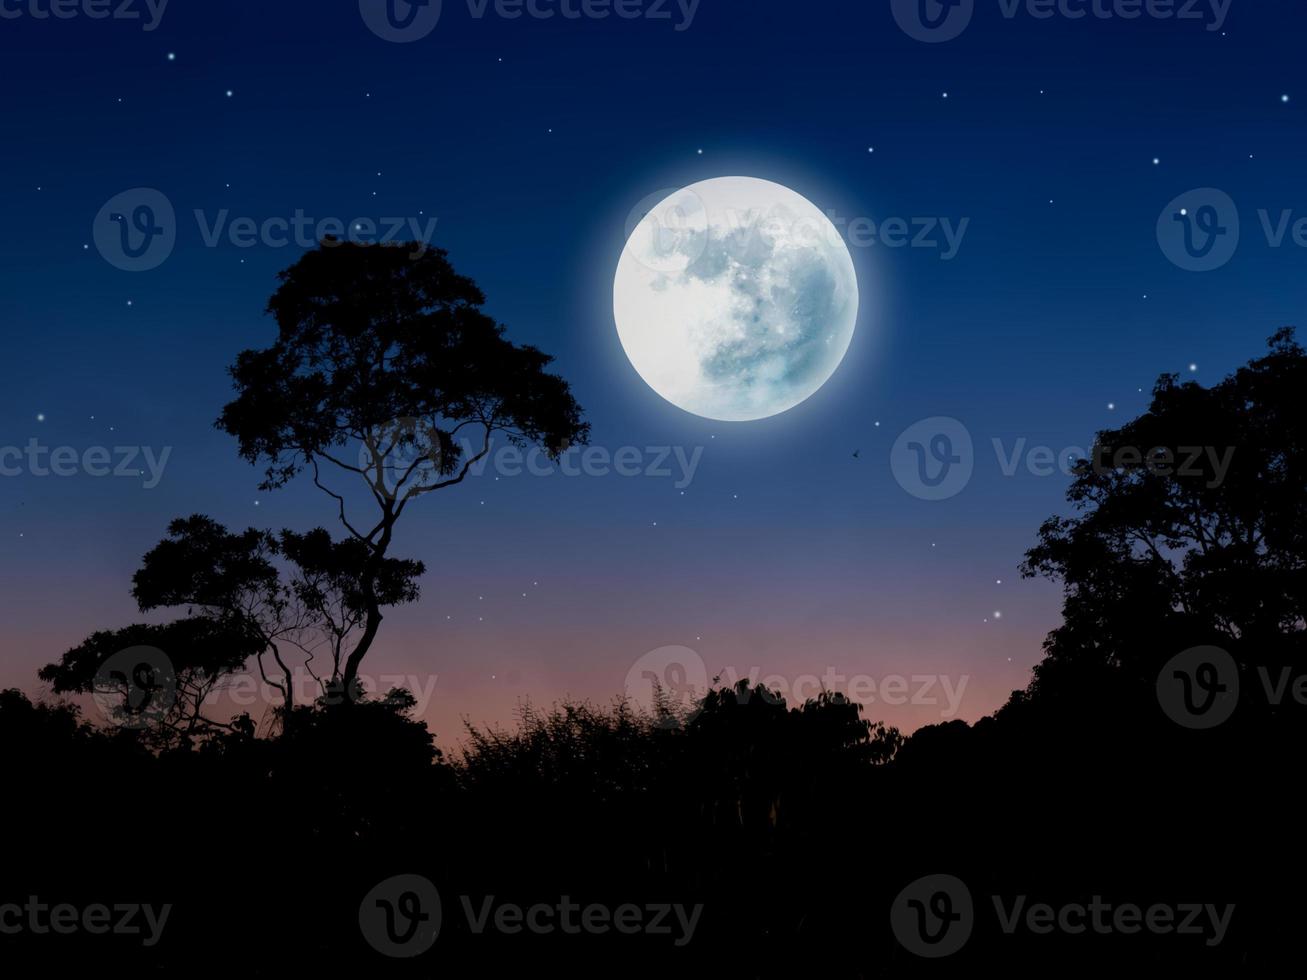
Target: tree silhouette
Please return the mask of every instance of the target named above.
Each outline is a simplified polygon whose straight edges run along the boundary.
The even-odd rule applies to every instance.
[[[300,667],[317,683],[319,696],[328,697],[341,677],[342,665],[367,616],[362,576],[370,574],[376,603],[383,607],[417,600],[422,563],[394,558],[373,562],[365,546],[352,539],[336,541],[321,527],[302,534],[285,529],[279,534],[252,528],[236,534],[203,514],[172,521],[167,537],[146,554],[134,576],[132,592],[142,612],[186,607],[185,617],[163,625],[139,624],[122,629],[98,632],[39,673],[58,693],[94,691],[102,696],[119,695],[125,704],[142,684],[151,684],[170,699],[168,709],[147,716],[155,736],[165,743],[176,737],[196,738],[211,731],[231,730],[231,725],[204,715],[205,704],[229,676],[253,659],[264,682],[281,695],[280,722],[287,726],[296,716],[295,668]],[[151,647],[163,653],[166,676],[145,679],[105,676],[103,668],[116,654],[131,647]],[[319,674],[313,662],[325,650],[330,668]]]
[[[1052,700],[1064,711],[1079,703],[1106,703],[1090,692],[1119,693],[1132,687],[1146,697],[1163,661],[1188,646],[1211,642],[1265,663],[1290,660],[1302,652],[1307,601],[1307,423],[1307,355],[1287,328],[1270,338],[1269,352],[1208,389],[1167,374],[1157,382],[1148,412],[1118,429],[1099,432],[1090,458],[1078,463],[1067,496],[1080,514],[1046,520],[1022,570],[1026,576],[1044,575],[1064,584],[1064,623],[1051,632],[1030,687],[1016,702]]]
[[[242,351],[231,370],[237,397],[225,407],[216,425],[238,439],[241,456],[266,466],[262,489],[279,488],[307,468],[316,486],[335,501],[340,522],[367,555],[357,583],[364,613],[362,634],[345,657],[336,688],[346,701],[354,696],[359,665],[376,639],[384,605],[383,568],[398,521],[412,499],[457,484],[489,453],[496,434],[517,445],[537,444],[552,458],[588,437],[588,426],[565,381],[545,370],[551,358],[532,346],[516,346],[504,337],[504,329],[480,309],[486,300],[473,281],[454,272],[443,250],[407,245],[372,246],[327,241],[284,272],[267,309],[278,322],[278,340],[268,349]],[[363,486],[373,514],[363,521],[350,515],[346,497],[323,481],[324,463]],[[468,449],[458,441],[471,435],[476,439]]]
[[[145,730],[145,737],[155,746],[171,746],[232,725],[204,715],[206,701],[229,673],[242,667],[259,649],[259,639],[241,624],[202,614],[163,624],[136,624],[118,629],[98,631],[39,671],[39,678],[50,683],[56,693],[93,693],[110,710],[115,723]],[[150,663],[125,663],[122,671],[112,669],[112,659],[136,648],[148,648],[162,655]]]

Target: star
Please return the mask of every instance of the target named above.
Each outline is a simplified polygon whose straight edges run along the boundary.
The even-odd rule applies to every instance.
[[[1286,104],[1290,102],[1290,96],[1287,94],[1283,94],[1281,97],[1281,102]]]
[[[234,96],[233,90],[228,89],[225,93],[226,97],[231,98]]]
[[[175,53],[169,52],[167,55],[167,60],[170,62],[175,62],[176,58]]]
[[[39,422],[45,422],[45,417],[44,413],[38,413],[35,419]]]
[[[1109,411],[1114,411],[1116,406],[1114,402],[1110,402],[1106,405]]]
[[[993,619],[997,620],[1002,618],[1002,612],[996,609],[993,613]]]
[[[1196,372],[1198,368],[1197,363],[1190,363],[1189,368],[1190,372]]]
[[[1160,165],[1160,159],[1155,157],[1152,162],[1154,166]]]

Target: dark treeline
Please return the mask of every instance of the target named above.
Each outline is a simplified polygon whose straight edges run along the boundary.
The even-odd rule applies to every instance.
[[[364,526],[339,513],[348,536],[233,533],[200,517],[176,522],[133,582],[142,609],[186,609],[173,623],[99,632],[42,671],[56,693],[97,692],[103,666],[125,645],[167,646],[166,684],[178,695],[159,711],[131,703],[133,679],[122,677],[124,705],[147,723],[118,727],[89,724],[71,702],[0,693],[0,739],[6,762],[4,874],[0,902],[171,904],[167,927],[150,947],[137,935],[0,935],[0,950],[15,962],[93,967],[99,974],[269,976],[317,969],[419,975],[513,976],[541,968],[573,975],[900,976],[968,969],[1195,969],[1262,974],[1286,959],[1303,915],[1297,793],[1307,721],[1302,664],[1307,575],[1306,353],[1282,330],[1264,354],[1210,389],[1162,376],[1145,415],[1097,437],[1094,454],[1070,479],[1070,512],[1040,527],[1024,570],[1062,583],[1065,609],[1031,681],[990,718],[928,726],[905,738],[835,692],[795,705],[760,687],[714,688],[688,711],[640,711],[626,701],[523,709],[516,728],[466,731],[459,752],[442,754],[405,690],[365,697],[351,683],[386,605],[416,600],[421,566],[388,553],[405,495],[390,469],[366,466],[379,516]],[[235,375],[241,398],[222,416],[252,461],[265,460],[273,484],[331,454],[336,429],[305,417],[292,395],[307,383],[287,365],[336,356],[357,372],[374,325],[341,318],[343,345],[323,336],[322,315],[286,311],[312,302],[295,291],[273,301],[282,329],[274,355],[243,354]],[[547,357],[524,353],[507,387],[537,386],[531,398],[494,400],[484,379],[438,406],[413,404],[433,388],[414,336],[390,337],[423,381],[411,390],[385,379],[384,418],[466,415],[554,448],[585,433],[570,394],[539,373]],[[316,649],[327,666],[317,700],[279,705],[276,725],[205,717],[197,705],[224,675],[251,660],[275,682],[290,650]],[[442,897],[439,938],[415,959],[381,956],[360,929],[360,907],[377,883],[403,873],[427,878]],[[697,909],[691,931],[669,914],[669,933],[475,928],[485,907],[557,905],[565,898],[581,906]],[[502,358],[498,329],[472,317],[480,295],[432,256],[422,314],[427,332],[470,329]],[[948,957],[922,957],[903,936],[904,913],[938,937],[961,906],[904,892],[930,874],[964,882],[972,904],[969,939]],[[1025,915],[1035,905],[1172,907],[1198,931],[1120,920],[1109,930],[1072,916],[1046,930]],[[459,475],[449,425],[399,436],[434,473],[427,488]],[[344,417],[358,409],[358,391],[327,383],[312,390]],[[309,263],[337,263],[346,252],[323,249]],[[287,281],[312,292],[304,267]]]

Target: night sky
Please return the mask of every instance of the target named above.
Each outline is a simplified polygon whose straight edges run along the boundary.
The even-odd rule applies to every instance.
[[[336,527],[333,505],[305,479],[270,494],[213,421],[232,394],[226,369],[240,349],[270,345],[276,329],[263,307],[301,245],[205,239],[218,221],[410,219],[480,285],[511,338],[552,352],[606,451],[636,446],[649,467],[663,446],[703,455],[687,486],[673,455],[669,475],[483,475],[417,502],[404,517],[393,554],[427,562],[421,603],[390,612],[363,675],[413,675],[441,743],[456,741],[461,721],[509,723],[518,699],[613,698],[644,653],[672,644],[696,649],[711,675],[942,676],[966,689],[956,717],[978,719],[1026,683],[1060,607],[1055,584],[1020,580],[1017,566],[1043,518],[1062,510],[1066,479],[1000,463],[1020,446],[1088,447],[1095,431],[1133,418],[1163,371],[1211,382],[1258,353],[1275,328],[1299,322],[1307,281],[1291,222],[1307,216],[1303,7],[1294,0],[1234,0],[1221,18],[1202,0],[1192,19],[1032,16],[1023,5],[982,0],[956,39],[926,44],[900,29],[887,2],[701,0],[691,18],[672,0],[664,18],[515,18],[448,0],[436,29],[413,43],[389,43],[370,30],[357,2],[172,1],[155,26],[142,0],[139,19],[40,18],[51,0],[1,0],[0,73],[6,94],[0,143],[5,361],[0,447],[94,447],[172,447],[160,478],[41,474],[11,451],[0,487],[0,578],[6,613],[0,684],[39,692],[36,670],[94,631],[141,620],[128,593],[131,574],[173,517],[202,512],[235,527]],[[934,247],[895,247],[891,234],[850,245],[863,301],[851,349],[831,381],[798,408],[762,422],[716,423],[676,409],[647,387],[623,354],[612,316],[612,279],[635,206],[650,195],[727,174],[782,182],[839,219],[933,226]],[[91,229],[105,203],[130,188],[157,188],[176,210],[176,248],[157,269],[127,272],[106,261]],[[947,500],[920,500],[895,480],[890,449],[908,426],[933,416],[957,419],[975,444],[972,479]],[[1168,203],[1199,187],[1228,193],[1241,222],[1239,249],[1219,268],[1195,273],[1168,259],[1156,231]],[[867,713],[908,730],[947,717],[944,704],[877,704]],[[940,221],[966,233],[948,257]]]

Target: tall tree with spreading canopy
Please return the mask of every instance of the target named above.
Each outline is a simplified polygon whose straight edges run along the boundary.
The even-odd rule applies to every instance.
[[[281,488],[304,470],[335,503],[339,520],[351,538],[366,548],[366,558],[359,582],[364,618],[362,635],[346,657],[334,695],[347,702],[355,697],[359,666],[373,644],[383,617],[379,577],[401,516],[415,498],[462,483],[474,465],[488,455],[496,435],[519,447],[534,443],[554,459],[571,445],[586,442],[590,430],[565,380],[545,370],[553,359],[533,346],[517,346],[504,337],[504,328],[480,309],[486,299],[472,280],[454,271],[444,251],[416,243],[376,246],[326,240],[285,272],[267,310],[278,323],[278,340],[269,348],[241,352],[231,370],[237,397],[225,407],[216,425],[238,439],[241,457],[266,467],[261,489]],[[364,487],[369,514],[364,520],[352,511],[346,494],[328,484],[324,470]]]
[[[1049,635],[1029,689],[1014,696],[1011,707],[1046,705],[1065,715],[1081,705],[1093,711],[1131,691],[1148,704],[1160,665],[1184,648],[1208,643],[1230,650],[1245,670],[1299,661],[1307,641],[1307,413],[1307,356],[1288,328],[1271,337],[1268,352],[1209,388],[1165,374],[1157,383],[1147,412],[1120,428],[1099,433],[1091,457],[1079,463],[1066,496],[1078,513],[1045,521],[1023,571],[1063,583],[1065,621]]]

